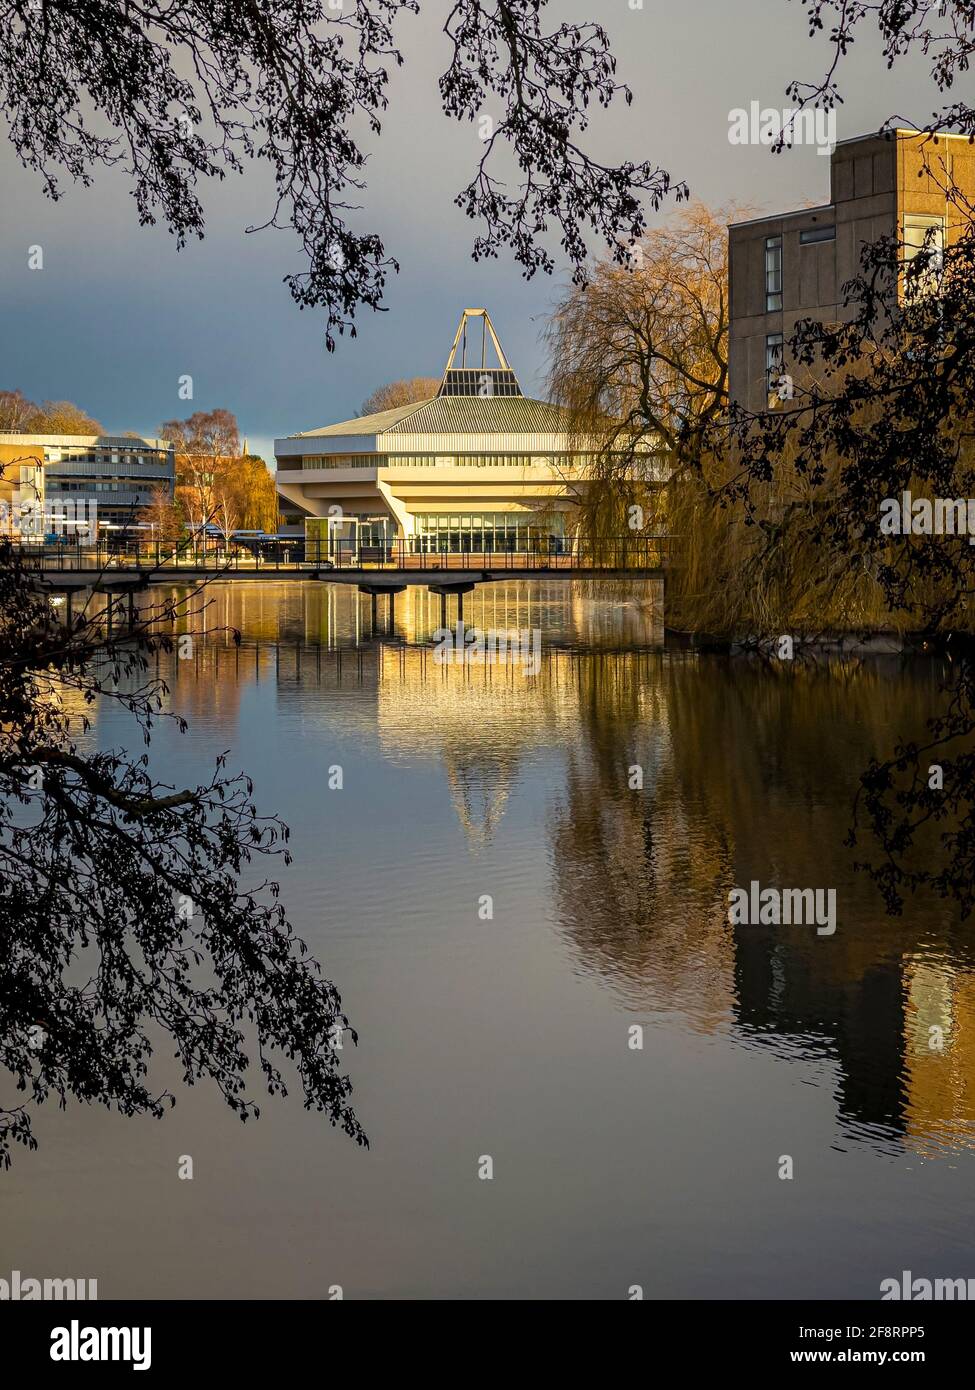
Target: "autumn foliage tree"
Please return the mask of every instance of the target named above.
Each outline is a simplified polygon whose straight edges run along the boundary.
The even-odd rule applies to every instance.
[[[429,400],[435,396],[440,386],[440,379],[429,377],[414,377],[407,379],[400,379],[377,387],[361,405],[359,414],[363,416]]]
[[[69,401],[48,401],[38,404],[25,397],[21,389],[0,391],[0,432],[78,435],[100,435],[104,433],[101,424],[82,409]]]
[[[192,531],[215,525],[227,539],[237,529],[275,531],[277,521],[277,496],[273,477],[261,457],[241,454],[238,424],[233,413],[223,408],[207,412],[196,412],[187,419],[169,421],[160,426],[164,437],[173,442],[176,459],[176,498]]]
[[[278,526],[278,498],[274,478],[262,457],[248,454],[238,460],[234,476],[239,529],[275,532]]]

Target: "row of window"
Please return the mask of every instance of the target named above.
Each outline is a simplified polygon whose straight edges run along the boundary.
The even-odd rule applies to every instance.
[[[147,491],[154,480],[143,478],[130,479],[122,478],[104,481],[89,479],[77,481],[47,480],[45,489],[48,494],[68,492],[139,491]],[[157,483],[165,483],[167,479],[159,479]]]
[[[309,456],[301,458],[300,465],[305,470],[316,470],[332,468],[372,468],[383,465],[384,456],[370,455],[330,456]],[[289,459],[278,459],[278,468],[287,469],[295,465],[298,461]]]
[[[469,553],[521,551],[546,542],[560,543],[564,535],[564,516],[560,513],[539,516],[523,513],[441,514],[417,515],[415,519],[416,532],[410,539],[410,548],[417,553]]]
[[[765,271],[766,313],[782,310],[783,272],[783,236],[779,234],[765,239]],[[835,239],[835,225],[823,225],[801,230],[799,239],[801,245],[815,244]]]
[[[489,529],[498,532],[514,532],[520,529],[540,527],[546,531],[562,533],[564,529],[564,513],[556,512],[541,516],[531,513],[507,513],[457,514],[438,513],[434,514],[416,514],[414,518],[415,531],[435,534],[442,530],[459,530],[467,532]]]
[[[944,250],[945,225],[943,217],[914,214],[904,217],[903,248],[903,259],[908,264],[923,247],[933,252],[936,267],[938,257]],[[782,237],[778,236],[766,239],[766,295],[767,311],[782,308]],[[777,389],[783,374],[784,358],[784,337],[782,333],[766,334],[765,352],[766,389],[770,394]],[[800,240],[819,241],[835,238],[835,226],[804,230],[800,235]]]
[[[904,260],[909,263],[923,246],[927,246],[937,255],[944,251],[945,224],[943,217],[914,214],[904,216],[903,241]],[[783,306],[783,236],[779,234],[765,238],[765,284],[766,312],[780,311]],[[835,239],[836,229],[834,224],[824,224],[800,230],[800,245],[816,244]]]
[[[306,456],[302,459],[301,468],[311,470],[349,468],[424,467],[465,467],[492,468],[558,465],[563,468],[584,463],[585,457],[572,455],[498,454],[423,454],[395,455],[385,454]],[[281,459],[278,466],[285,469],[291,466],[291,460]]]
[[[148,453],[123,453],[102,451],[80,450],[64,448],[45,450],[45,461],[49,463],[86,462],[119,465],[158,463],[167,464],[171,456],[163,451],[152,451]]]

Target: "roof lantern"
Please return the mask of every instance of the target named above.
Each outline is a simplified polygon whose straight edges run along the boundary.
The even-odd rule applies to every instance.
[[[509,365],[488,313],[485,308],[465,308],[454,338],[437,397],[522,397],[523,393],[513,370]],[[481,319],[480,364],[468,365],[468,327],[471,320]],[[494,349],[496,365],[488,365],[488,338]],[[471,341],[471,356],[476,357],[476,343]],[[476,340],[476,325],[471,331],[471,338]],[[456,365],[459,352],[461,365]]]

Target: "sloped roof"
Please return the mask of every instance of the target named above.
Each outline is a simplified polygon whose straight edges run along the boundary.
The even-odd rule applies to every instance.
[[[290,437],[295,438],[377,434],[389,429],[405,416],[418,408],[418,403],[414,402],[385,411],[367,415],[300,433]]]
[[[570,431],[570,417],[566,410],[553,404],[521,396],[441,396],[429,400],[302,433],[299,438],[360,435],[407,434],[550,434]]]
[[[572,423],[570,412],[554,404],[525,397],[505,354],[485,308],[467,308],[463,311],[436,397],[289,436],[293,440],[347,439],[352,450],[369,446],[353,445],[351,439],[373,438],[377,452],[382,452],[381,438],[386,435],[449,436],[571,435]],[[467,366],[468,324],[479,321],[482,331],[481,366]],[[498,365],[489,367],[487,353],[488,338],[495,349]]]

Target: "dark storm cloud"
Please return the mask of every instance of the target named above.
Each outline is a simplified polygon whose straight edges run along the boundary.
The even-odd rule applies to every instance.
[[[205,191],[208,237],[179,254],[164,229],[140,229],[123,177],[100,172],[92,189],[69,188],[56,205],[43,198],[37,179],[21,168],[6,142],[0,149],[0,244],[7,328],[0,342],[0,387],[20,387],[32,398],[72,398],[113,430],[155,431],[163,419],[217,406],[233,409],[252,445],[353,414],[376,383],[401,376],[439,373],[463,305],[487,304],[527,391],[544,391],[544,366],[537,333],[557,286],[542,276],[526,284],[509,260],[476,265],[469,259],[473,228],[451,201],[472,170],[479,151],[476,127],[452,125],[440,116],[436,78],[449,59],[441,28],[447,6],[438,2],[400,23],[406,68],[394,76],[385,132],[368,164],[367,216],[403,269],[388,285],[387,314],[363,314],[358,340],[341,342],[334,357],[324,353],[321,320],[296,310],[281,280],[301,263],[287,233],[243,235],[244,226],[266,220],[271,190],[258,168]],[[731,148],[727,142],[728,111],[754,100],[781,107],[787,79],[818,75],[824,54],[807,41],[801,11],[775,0],[691,0],[680,6],[646,0],[643,10],[632,10],[628,0],[555,0],[552,19],[598,18],[607,26],[635,103],[593,116],[592,145],[608,159],[651,158],[691,184],[692,194],[716,205],[731,199],[776,209],[827,197],[828,163],[806,148],[775,157],[763,148]],[[847,101],[839,116],[840,139],[871,129],[893,111],[917,115],[931,105],[916,69],[889,77],[875,53],[860,52],[844,74]],[[187,372],[195,378],[193,405],[178,400],[178,379]],[[44,246],[44,271],[27,270],[28,246]]]

